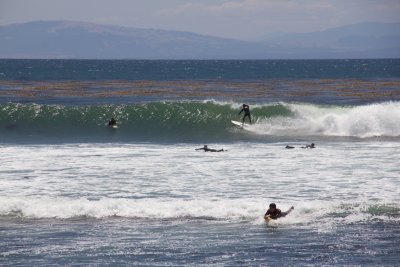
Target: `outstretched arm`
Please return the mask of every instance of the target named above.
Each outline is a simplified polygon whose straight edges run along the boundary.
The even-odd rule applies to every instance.
[[[293,205],[290,209],[285,212],[282,212],[282,217],[286,216],[287,215],[291,212],[292,212],[293,208],[294,209]]]
[[[239,113],[239,116],[244,110],[244,108],[242,108]]]

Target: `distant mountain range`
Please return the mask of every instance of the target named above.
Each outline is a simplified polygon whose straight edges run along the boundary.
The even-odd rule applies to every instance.
[[[53,58],[72,59],[289,59],[354,58],[400,58],[400,23],[362,23],[343,26],[318,32],[304,33],[278,33],[269,35],[256,41],[244,41],[203,35],[187,32],[150,29],[131,28],[70,21],[37,21],[28,23],[0,26],[0,58],[42,58],[49,59]]]

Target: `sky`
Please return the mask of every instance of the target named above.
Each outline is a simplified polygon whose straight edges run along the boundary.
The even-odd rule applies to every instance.
[[[349,24],[363,22],[400,22],[400,0],[107,0],[0,0],[0,25],[40,20],[72,20],[131,27],[186,31],[215,36],[239,39],[256,39],[275,32],[312,32]]]

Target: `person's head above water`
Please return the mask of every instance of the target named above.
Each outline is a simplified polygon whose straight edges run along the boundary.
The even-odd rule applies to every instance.
[[[204,148],[207,148],[209,146],[205,145],[204,144]]]
[[[270,205],[269,203],[269,208],[272,212],[276,210],[276,204],[275,203],[271,203]]]
[[[247,104],[242,104],[243,107],[247,106],[245,105]]]

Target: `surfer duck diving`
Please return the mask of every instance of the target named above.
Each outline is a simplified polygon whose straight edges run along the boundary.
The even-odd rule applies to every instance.
[[[293,206],[287,211],[286,212],[282,212],[281,210],[277,208],[275,203],[271,203],[269,206],[269,208],[266,213],[265,212],[264,218],[267,222],[271,220],[275,220],[279,218],[284,217],[290,213],[294,208]]]
[[[202,150],[204,150],[204,152],[221,152],[228,151],[223,149],[216,150],[218,149],[212,149],[210,148],[206,145],[205,144],[202,148],[198,148],[194,149],[197,151]]]

